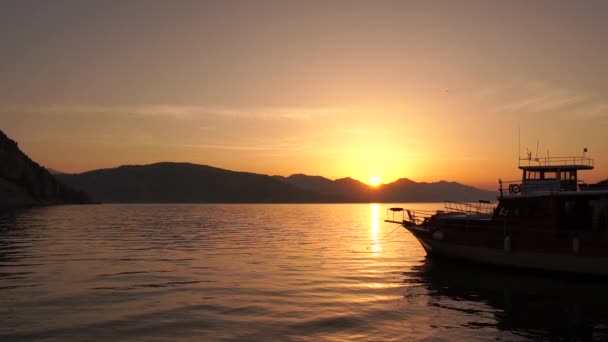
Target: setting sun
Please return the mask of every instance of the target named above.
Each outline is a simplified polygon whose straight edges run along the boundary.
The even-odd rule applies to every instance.
[[[375,176],[373,176],[370,181],[370,183],[372,186],[376,186],[380,184],[380,180],[379,177]]]

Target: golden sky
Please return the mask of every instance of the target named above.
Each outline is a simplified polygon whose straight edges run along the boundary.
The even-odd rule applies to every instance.
[[[68,172],[162,161],[185,161],[235,170],[284,175],[299,173],[321,175],[332,179],[349,176],[369,183],[374,176],[386,183],[404,177],[419,181],[452,180],[495,190],[498,178],[517,179],[518,133],[521,129],[521,155],[528,149],[540,157],[578,155],[587,147],[598,168],[580,176],[588,182],[608,178],[608,43],[608,1],[144,1],[3,1],[0,13],[0,129],[19,142],[20,147],[35,160],[48,167]]]

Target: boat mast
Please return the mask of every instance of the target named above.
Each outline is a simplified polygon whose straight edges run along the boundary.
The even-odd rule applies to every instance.
[[[520,124],[518,124],[518,167],[521,166],[521,131]]]

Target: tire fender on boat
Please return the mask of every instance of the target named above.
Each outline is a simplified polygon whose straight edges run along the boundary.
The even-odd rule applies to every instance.
[[[444,236],[443,232],[442,232],[438,230],[432,234],[433,239],[437,241],[439,241],[443,240]]]
[[[510,184],[508,190],[509,188],[509,192],[515,194],[519,193],[521,189],[519,184]]]

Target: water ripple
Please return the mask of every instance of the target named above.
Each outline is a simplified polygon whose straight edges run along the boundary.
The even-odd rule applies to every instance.
[[[35,208],[0,217],[0,339],[55,340],[125,339],[162,340],[364,340],[368,341],[423,340],[603,340],[608,338],[608,299],[604,294],[604,286],[594,281],[550,279],[529,275],[507,274],[494,270],[425,259],[423,250],[411,235],[401,229],[382,241],[395,226],[380,221],[385,207],[401,205],[106,205]],[[434,209],[435,204],[419,204],[420,208]]]

